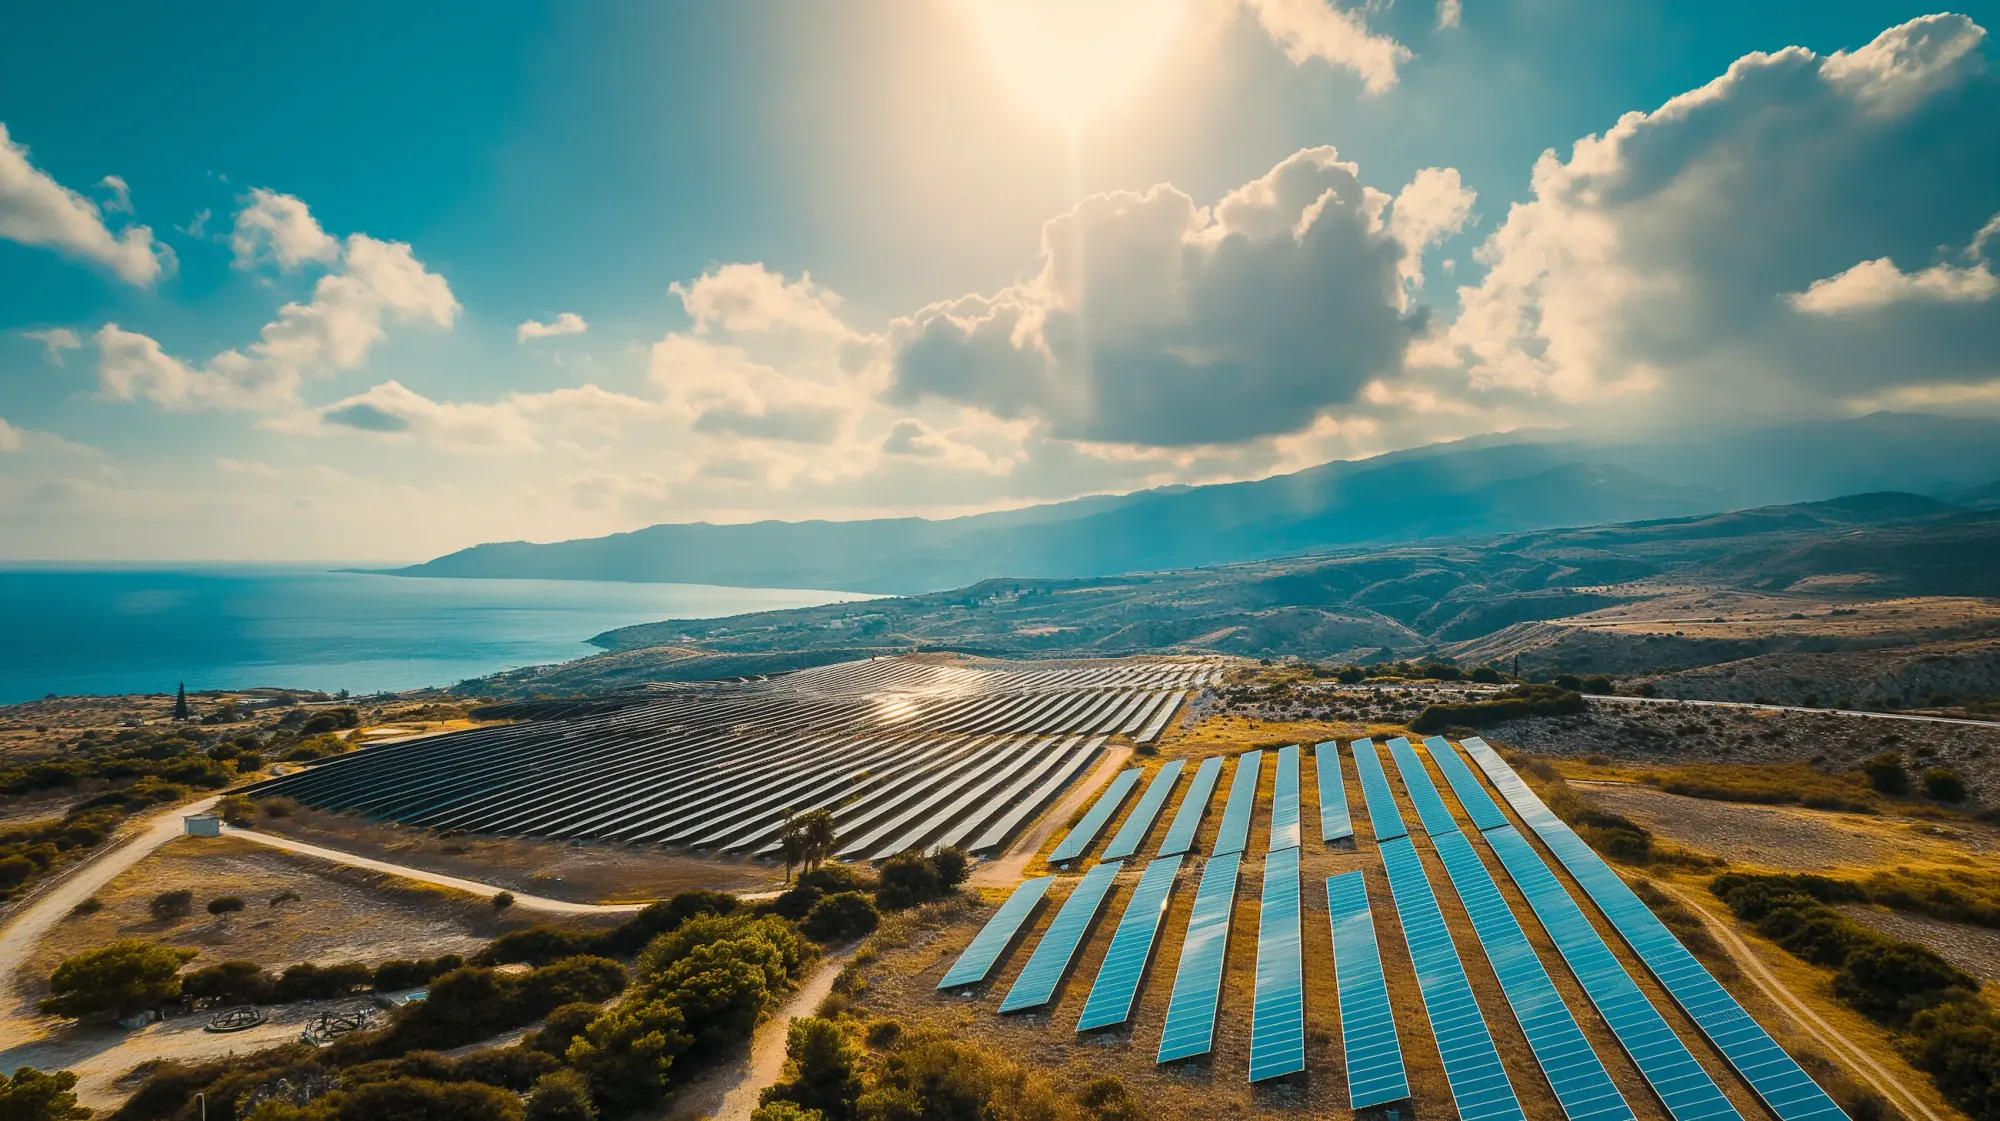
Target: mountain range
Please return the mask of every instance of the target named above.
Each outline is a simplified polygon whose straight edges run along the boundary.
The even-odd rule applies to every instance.
[[[521,541],[480,545],[390,573],[408,576],[574,579],[830,589],[904,595],[968,586],[989,578],[1074,578],[1192,568],[1367,546],[1385,546],[1698,514],[1883,491],[1939,496],[1973,509],[2000,501],[2000,421],[1883,412],[1850,419],[1622,442],[1561,439],[1535,432],[1433,445],[1246,482],[1164,488],[949,519],[664,524],[604,537],[540,544]]]

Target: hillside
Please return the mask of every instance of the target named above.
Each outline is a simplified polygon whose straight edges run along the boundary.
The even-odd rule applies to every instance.
[[[899,594],[963,587],[991,578],[1063,579],[1233,563],[1365,545],[1382,546],[1612,522],[1679,517],[1722,508],[1800,502],[1871,490],[1942,494],[1966,491],[2000,476],[2000,422],[1880,413],[1856,419],[1646,443],[1559,442],[1529,434],[1441,444],[1254,481],[1103,496],[964,518],[658,525],[628,533],[548,544],[517,542],[481,545],[394,572],[406,576],[525,577],[821,588]]]

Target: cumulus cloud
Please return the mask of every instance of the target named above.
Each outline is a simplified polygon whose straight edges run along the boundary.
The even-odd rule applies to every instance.
[[[238,212],[229,239],[237,268],[250,268],[267,259],[286,271],[294,270],[308,262],[331,263],[339,258],[341,250],[340,242],[326,233],[304,202],[296,197],[263,188],[252,188]]]
[[[1003,418],[1038,417],[1060,438],[1168,446],[1239,441],[1307,428],[1323,409],[1350,403],[1371,379],[1394,376],[1422,313],[1406,316],[1403,283],[1422,247],[1464,224],[1473,198],[1450,169],[1429,169],[1395,198],[1361,183],[1356,166],[1325,147],[1300,151],[1207,209],[1171,186],[1093,196],[1044,227],[1040,273],[993,296],[970,296],[933,305],[891,329],[893,377],[888,399],[903,404],[934,398],[977,407]]]
[[[647,377],[661,392],[670,411],[695,431],[812,444],[828,444],[840,435],[847,417],[859,403],[855,396],[836,387],[786,373],[755,360],[742,348],[678,333],[667,336],[650,349]]]
[[[67,328],[58,327],[37,331],[24,331],[19,334],[22,338],[41,342],[44,348],[45,360],[52,366],[60,367],[64,365],[63,351],[69,349],[79,349],[82,344],[75,332]]]
[[[126,180],[116,175],[105,175],[98,183],[99,188],[109,192],[112,197],[102,204],[105,211],[130,215],[134,213],[129,186]]]
[[[1459,27],[1462,22],[1462,0],[1438,0],[1436,7],[1436,28],[1440,30]]]
[[[516,329],[517,342],[524,343],[532,339],[585,333],[589,327],[586,321],[575,312],[562,312],[553,321],[545,323],[530,319],[518,325]]]
[[[1628,113],[1608,132],[1578,140],[1567,160],[1546,152],[1534,168],[1531,200],[1517,205],[1476,254],[1488,270],[1478,285],[1460,289],[1463,312],[1450,329],[1425,340],[1411,362],[1462,371],[1472,389],[1583,403],[1621,396],[1649,402],[1648,415],[1662,418],[1799,415],[1903,385],[1979,383],[1999,375],[2000,317],[1993,314],[1994,277],[1983,256],[2000,200],[2000,178],[1972,170],[2000,147],[2000,88],[1981,78],[1983,29],[1962,16],[1936,14],[1892,28],[1861,49],[1822,56],[1799,47],[1744,56],[1718,78],[1651,111]]]
[[[145,398],[174,411],[212,408],[271,409],[295,403],[301,385],[310,378],[363,365],[371,349],[385,338],[388,324],[423,323],[449,328],[461,310],[444,278],[427,270],[405,243],[383,241],[356,232],[337,245],[332,269],[315,281],[311,301],[286,303],[247,348],[226,350],[197,367],[166,354],[156,340],[107,322],[96,334],[101,388],[106,395],[123,401]],[[275,226],[258,217],[246,225],[239,214],[238,232],[253,231],[252,256],[267,252],[283,268],[294,268],[322,252],[309,233],[325,236],[308,212],[294,211],[279,195],[254,191],[244,211],[287,216]]]
[[[851,333],[837,314],[840,296],[816,284],[807,272],[794,282],[758,263],[733,263],[722,266],[685,285],[676,282],[669,287],[693,319],[696,334],[705,334],[717,329],[733,332],[763,332],[793,330],[838,336]]]
[[[21,430],[8,423],[4,418],[0,418],[0,453],[18,452],[22,449],[24,442]]]
[[[1360,10],[1335,7],[1329,0],[1241,0],[1295,65],[1316,58],[1351,71],[1360,79],[1367,94],[1379,94],[1396,85],[1399,67],[1412,57],[1410,50],[1390,37],[1369,32]]]
[[[130,284],[151,286],[173,260],[167,246],[156,244],[149,226],[129,225],[114,234],[107,226],[99,204],[59,183],[31,163],[28,149],[12,140],[4,123],[0,123],[0,237],[27,245],[44,247],[103,266]],[[130,210],[123,180],[107,176],[105,183],[117,182],[119,190],[112,209]]]

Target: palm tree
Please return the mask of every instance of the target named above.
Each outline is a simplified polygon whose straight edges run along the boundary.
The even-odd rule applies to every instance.
[[[832,811],[822,808],[796,814],[788,808],[784,813],[781,824],[780,843],[787,862],[786,882],[790,882],[794,865],[803,865],[804,870],[809,871],[819,863],[832,857],[838,846],[837,830]]]

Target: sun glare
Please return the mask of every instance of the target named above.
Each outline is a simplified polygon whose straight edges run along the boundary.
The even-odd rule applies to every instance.
[[[994,65],[1017,95],[1041,112],[1074,129],[1111,104],[1132,92],[1156,65],[1185,20],[1186,0],[959,0],[981,32]]]

